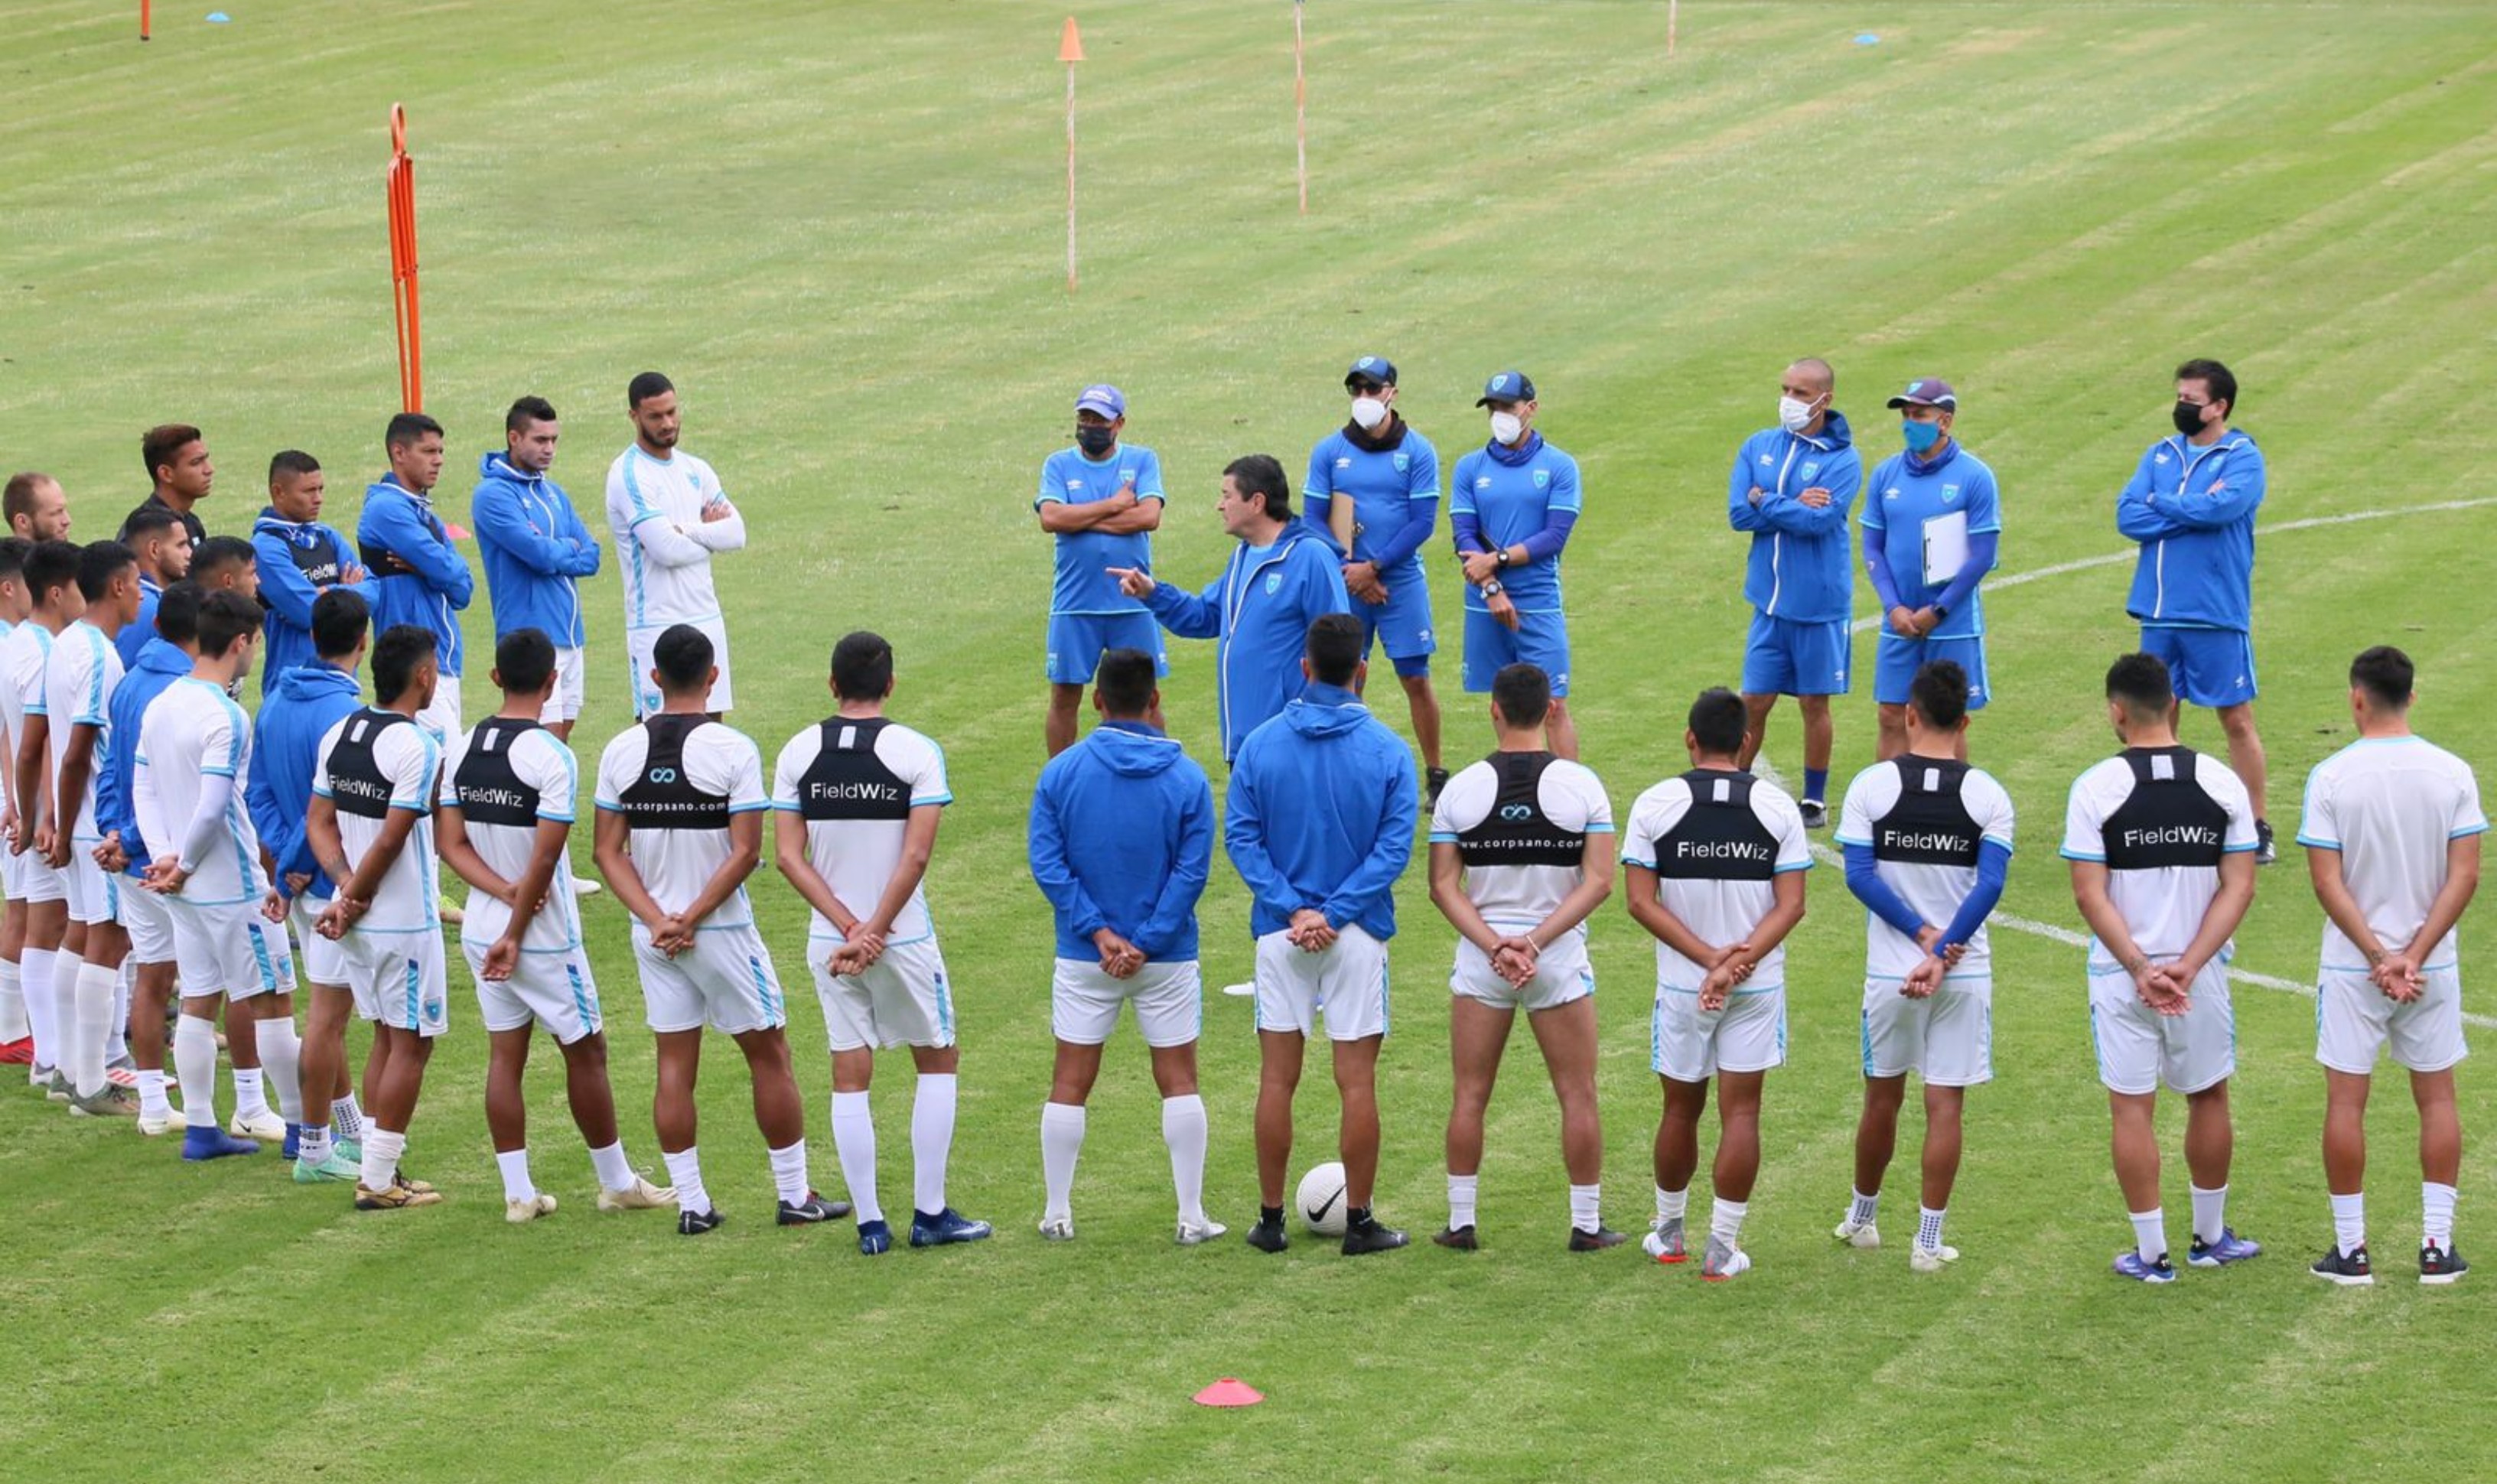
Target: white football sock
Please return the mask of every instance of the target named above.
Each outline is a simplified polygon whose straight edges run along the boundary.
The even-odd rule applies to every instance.
[[[2226,1230],[2225,1212],[2228,1187],[2224,1185],[2215,1189],[2206,1189],[2197,1185],[2190,1185],[2194,1236],[2206,1246],[2218,1245]]]
[[[71,1081],[76,1091],[82,1096],[100,1094],[109,1085],[105,1076],[112,1008],[117,977],[115,970],[80,961],[76,971],[73,990],[76,1012],[76,1033],[72,1048]]]
[[[237,1066],[232,1069],[231,1078],[235,1089],[237,1118],[244,1118],[270,1113],[265,1094],[265,1080],[263,1070],[257,1067],[247,1068]],[[231,1047],[232,1035],[230,1030],[228,1043]]]
[[[215,1128],[214,1090],[217,1055],[212,1023],[206,1019],[184,1013],[177,1021],[173,1051],[177,1081],[182,1096],[186,1127]]]
[[[946,1176],[956,1118],[958,1084],[956,1074],[922,1074],[917,1081],[911,1127],[914,1166],[914,1210],[934,1216],[946,1209]]]
[[[54,1001],[50,988],[54,951],[27,946],[22,951],[19,975],[20,996],[35,1047],[35,1062],[42,1066],[58,1067],[60,1055]]]
[[[509,1152],[496,1152],[495,1158],[501,1177],[507,1202],[533,1201],[538,1193],[530,1176],[527,1150],[523,1148]]]
[[[1449,1213],[1447,1224],[1450,1231],[1459,1231],[1476,1224],[1479,1175],[1450,1175],[1446,1177]]]
[[[331,1133],[327,1123],[300,1125],[298,1149],[299,1161],[314,1166],[326,1163],[332,1153]]]
[[[1748,1202],[1729,1201],[1722,1198],[1713,1199],[1711,1216],[1711,1236],[1730,1247],[1739,1247],[1740,1232],[1748,1211]]]
[[[1939,1249],[1943,1245],[1943,1230],[1947,1209],[1925,1208],[1920,1206],[1917,1244],[1930,1250]]]
[[[877,1149],[868,1091],[835,1092],[831,1099],[831,1121],[838,1163],[859,1223],[884,1220],[877,1195]]]
[[[1071,1188],[1086,1132],[1087,1113],[1085,1106],[1045,1102],[1039,1119],[1045,1190],[1044,1219],[1071,1218]],[[1172,1155],[1175,1173],[1179,1157],[1174,1147]],[[1169,1121],[1165,1104],[1165,1124]]]
[[[618,1192],[633,1189],[637,1178],[629,1163],[620,1139],[605,1147],[589,1150],[588,1153],[596,1177],[603,1189]]]
[[[2129,1214],[2135,1234],[2136,1253],[2144,1264],[2154,1264],[2168,1254],[2163,1209],[2155,1208],[2149,1211]]]
[[[363,1142],[360,1182],[364,1189],[377,1193],[390,1190],[395,1182],[399,1160],[406,1142],[404,1133],[388,1132],[376,1125],[369,1129]]]
[[[361,1142],[364,1127],[363,1115],[356,1095],[351,1091],[346,1097],[332,1100],[331,1105],[333,1126],[337,1137],[348,1142]]]
[[[1188,1094],[1162,1100],[1162,1130],[1171,1162],[1180,1221],[1201,1226],[1206,1220],[1202,1203],[1203,1173],[1209,1139],[1209,1122],[1201,1094]]]
[[[82,958],[65,949],[52,956],[48,983],[57,1047],[61,1059],[54,1064],[76,1088],[82,1040],[79,1026],[78,984],[80,970],[85,966]]]
[[[106,1058],[109,1065],[129,1058],[128,1031],[131,1002],[135,980],[135,962],[126,956],[115,973],[115,987],[113,1004],[106,1041]]]
[[[1600,1230],[1600,1187],[1598,1184],[1573,1184],[1567,1187],[1571,1221],[1574,1229],[1591,1234]]]
[[[1655,1190],[1657,1217],[1660,1221],[1679,1221],[1686,1219],[1689,1195],[1687,1186],[1681,1190],[1669,1191],[1659,1185]]]
[[[163,1069],[142,1069],[139,1071],[138,1089],[142,1115],[146,1118],[160,1120],[170,1118],[172,1111],[170,1102],[166,1095],[167,1079]]]
[[[803,1137],[787,1146],[767,1151],[779,1202],[791,1206],[802,1205],[807,1198],[809,1190],[806,1142]]]
[[[2333,1194],[2329,1196],[2338,1250],[2345,1255],[2351,1254],[2365,1245],[2364,1193],[2347,1195]]]
[[[1878,1216],[1879,1191],[1869,1195],[1860,1191],[1851,1191],[1851,1200],[1848,1219],[1850,1223],[1861,1226],[1874,1224]]]
[[[677,1192],[677,1201],[680,1212],[700,1215],[711,1213],[712,1207],[701,1175],[697,1147],[689,1147],[680,1152],[663,1152],[663,1159]]]
[[[289,1125],[300,1125],[304,1107],[300,1095],[300,1039],[291,1016],[255,1022],[255,1041],[263,1063],[265,1087],[274,1091],[279,1115]]]
[[[22,990],[22,970],[18,962],[0,959],[0,1043],[12,1042],[30,1037],[32,1031]]]
[[[2450,1248],[2457,1191],[2454,1185],[2433,1183],[2422,1183],[2423,1226],[2423,1241],[2446,1248]]]

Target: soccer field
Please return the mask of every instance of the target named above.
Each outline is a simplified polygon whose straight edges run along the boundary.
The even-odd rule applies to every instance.
[[[395,1216],[288,1183],[274,1153],[181,1165],[169,1145],[0,1094],[0,1476],[2471,1478],[2497,1453],[2497,1429],[2472,1402],[2497,1362],[2488,1287],[2409,1281],[2418,1238],[2416,1120],[2399,1074],[2379,1079],[2369,1210],[2383,1281],[2343,1291],[2303,1271],[2327,1239],[2310,983],[2322,921],[2290,845],[2300,781],[2351,737],[2345,671],[2364,646],[2394,643],[2418,661],[2418,725],[2482,770],[2497,767],[2497,486],[2466,449],[2497,371],[2497,32],[2486,4],[1717,4],[1691,0],[1667,62],[1663,5],[1411,1],[1309,9],[1311,212],[1295,213],[1291,21],[1285,3],[1087,3],[1080,73],[1083,288],[1064,286],[1060,10],[985,1],[159,6],[142,47],[126,6],[38,0],[0,8],[0,460],[65,486],[83,540],[107,535],[143,493],[139,432],[169,418],[205,426],[219,466],[211,531],[238,534],[270,453],[300,446],[331,471],[326,521],[350,531],[395,405],[381,172],[394,100],[418,158],[428,410],[450,427],[442,496],[461,516],[515,395],[537,393],[564,415],[555,475],[595,527],[606,462],[624,445],[623,383],[655,366],[681,389],[685,446],[718,468],[755,533],[720,564],[741,708],[766,756],[827,710],[825,659],[853,628],[891,638],[901,658],[893,714],[942,742],[954,785],[928,893],[957,986],[963,1110],[950,1190],[995,1240],[865,1261],[846,1224],[782,1231],[736,1056],[711,1045],[702,1092],[705,1172],[730,1225],[699,1243],[657,1216],[600,1216],[551,1047],[529,1090],[540,1186],[554,1217],[507,1227],[481,1109],[486,1044],[463,972],[407,1165],[448,1203]],[[1078,387],[1122,386],[1173,498],[1155,552],[1163,576],[1200,585],[1227,547],[1211,507],[1230,458],[1279,455],[1297,488],[1311,444],[1342,422],[1344,364],[1363,352],[1402,368],[1401,408],[1447,462],[1482,437],[1475,391],[1490,372],[1525,368],[1586,475],[1569,556],[1574,710],[1617,812],[1683,766],[1684,710],[1737,674],[1745,539],[1724,526],[1727,459],[1771,419],[1781,368],[1824,354],[1869,466],[1899,445],[1881,401],[1912,375],[1958,384],[1959,434],[2003,483],[2003,568],[1988,584],[1994,699],[1972,758],[2010,790],[2021,850],[1996,921],[1995,1082],[1972,1097],[1950,1238],[1967,1255],[1912,1276],[1912,1113],[1885,1198],[1891,1245],[1837,1247],[1858,1089],[1862,915],[1837,870],[1792,940],[1789,1064],[1770,1079],[1743,1280],[1567,1252],[1556,1112],[1522,1026],[1492,1111],[1481,1249],[1421,1241],[1444,1216],[1445,980],[1453,941],[1415,866],[1400,892],[1378,1207],[1416,1246],[1349,1264],[1319,1241],[1274,1259],[1248,1249],[1256,1049],[1247,1002],[1208,994],[1209,1211],[1235,1234],[1210,1248],[1171,1244],[1168,1169],[1144,1052],[1129,1030],[1111,1045],[1075,1193],[1080,1240],[1048,1244],[1036,1116],[1049,1088],[1048,912],[1024,868],[1051,547],[1028,512]],[[2233,1225],[2270,1249],[2260,1260],[2137,1288],[2106,1272],[2130,1233],[2108,1166],[2066,866],[2055,857],[2066,788],[2112,746],[2097,687],[2129,621],[2118,491],[2188,355],[2229,363],[2272,475],[2256,583],[2270,814],[2284,840],[2240,936]],[[1652,952],[1616,900],[1595,926],[1610,1224],[1635,1232],[1650,1213]],[[613,895],[585,901],[628,1150],[655,1167],[649,1036]],[[816,1185],[838,1195],[820,1014],[804,989],[802,903],[767,870],[754,899],[790,991]],[[587,587],[591,700],[575,743],[586,759],[629,720],[614,562]],[[2487,1246],[2497,1083],[2460,1072],[2467,1144],[2459,1244]],[[1208,645],[1173,641],[1172,729],[1220,780]],[[1218,860],[1202,916],[1209,985],[1247,977],[1246,894]],[[907,1197],[908,1063],[888,1058],[876,1088],[889,1209]],[[1452,645],[1438,664],[1453,761],[1491,744]],[[1323,1063],[1305,1081],[1295,1168],[1333,1156]],[[1841,704],[1837,777],[1870,762],[1869,684]],[[469,613],[468,717],[490,710],[487,607]],[[2162,1111],[2171,1230],[2183,1230],[2181,1100]],[[2466,964],[2497,963],[2497,910],[2465,918]],[[1236,1375],[1269,1400],[1213,1412],[1188,1396]],[[1790,704],[1766,757],[1793,776],[1801,733]],[[1454,638],[1451,565],[1431,548],[1441,629]]]

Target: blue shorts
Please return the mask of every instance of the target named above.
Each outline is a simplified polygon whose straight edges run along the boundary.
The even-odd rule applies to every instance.
[[[1565,614],[1556,611],[1522,613],[1519,630],[1511,631],[1485,611],[1467,608],[1462,686],[1468,693],[1489,693],[1498,671],[1514,662],[1532,663],[1544,670],[1550,681],[1551,694],[1558,699],[1568,695],[1569,648]]]
[[[1875,696],[1880,705],[1907,705],[1915,673],[1926,663],[1947,660],[1959,664],[1968,677],[1970,691],[1967,709],[1973,712],[1984,709],[1989,698],[1982,637],[1909,639],[1884,629],[1878,644]]]
[[[1101,653],[1110,648],[1137,648],[1154,656],[1156,676],[1168,676],[1163,631],[1153,615],[1143,612],[1123,615],[1054,614],[1048,618],[1046,678],[1051,683],[1085,684],[1091,680]]]
[[[2159,657],[2168,668],[2175,693],[2188,704],[2216,709],[2251,702],[2258,695],[2254,656],[2249,634],[2242,631],[2144,625],[2140,633],[2141,651]]]
[[[1793,695],[1798,696],[1842,695],[1849,692],[1851,641],[1849,620],[1842,618],[1817,623],[1779,618],[1756,612],[1749,633],[1741,684],[1742,693],[1751,696]]]
[[[1437,649],[1432,609],[1426,579],[1418,564],[1409,563],[1386,584],[1389,594],[1387,603],[1375,605],[1354,597],[1350,609],[1363,626],[1363,653],[1367,657],[1375,642],[1383,649],[1399,676],[1428,675],[1430,657]]]

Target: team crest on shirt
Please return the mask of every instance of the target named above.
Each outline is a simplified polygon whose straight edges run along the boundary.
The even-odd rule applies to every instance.
[[[1268,573],[1264,581],[1264,591],[1269,595],[1273,595],[1279,592],[1281,583],[1282,574],[1279,572]]]
[[[1807,480],[1813,478],[1817,472],[1819,464],[1817,460],[1802,464],[1799,476]]]
[[[1943,487],[1943,500],[1946,505],[1956,500],[1959,490],[1959,486],[1947,484]]]
[[[1395,471],[1401,474],[1407,471],[1409,463],[1409,455],[1399,453],[1393,456],[1392,464]]]
[[[1548,487],[1550,475],[1548,470],[1538,468],[1533,471],[1532,478],[1533,486],[1539,490]]]

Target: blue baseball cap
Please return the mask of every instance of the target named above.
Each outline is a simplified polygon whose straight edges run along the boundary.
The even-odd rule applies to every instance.
[[[1486,382],[1483,395],[1477,401],[1478,408],[1496,402],[1521,402],[1534,400],[1536,395],[1533,384],[1523,372],[1508,370],[1494,375]]]
[[[1107,384],[1096,384],[1086,387],[1080,394],[1076,403],[1077,412],[1091,411],[1108,420],[1115,421],[1122,417],[1124,412],[1124,397],[1117,387]]]
[[[1956,410],[1956,395],[1950,384],[1938,378],[1921,378],[1912,382],[1902,394],[1890,397],[1886,404],[1888,408],[1896,409],[1908,406],[1926,406]]]
[[[1397,385],[1398,373],[1392,362],[1383,357],[1365,355],[1354,362],[1345,373],[1344,384],[1348,387],[1361,382],[1373,382],[1391,387]]]

